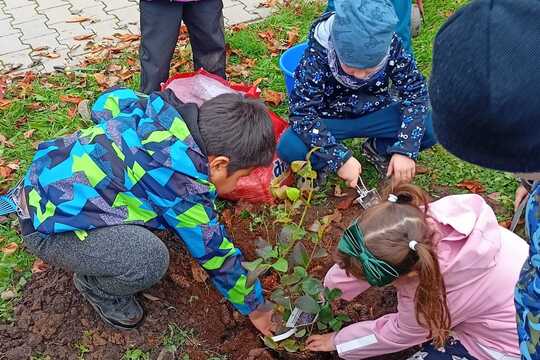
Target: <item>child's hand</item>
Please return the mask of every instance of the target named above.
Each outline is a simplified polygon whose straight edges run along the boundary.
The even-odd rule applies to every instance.
[[[263,335],[268,336],[272,336],[273,326],[272,320],[273,310],[255,310],[248,315],[252,323]]]
[[[526,188],[522,185],[520,185],[517,189],[515,194],[514,207],[515,212],[525,197],[529,194]]]
[[[358,181],[360,175],[362,170],[360,162],[355,158],[351,157],[340,167],[337,173],[339,177],[346,181],[348,186],[352,188],[356,188]]]
[[[334,339],[335,333],[329,333],[322,335],[313,335],[308,338],[306,342],[307,349],[311,351],[316,351],[327,352],[336,350],[336,347],[334,343]]]
[[[416,168],[416,164],[414,160],[404,155],[398,154],[393,154],[390,161],[388,168],[387,175],[388,177],[393,176],[394,183],[405,182],[411,182],[415,175]]]

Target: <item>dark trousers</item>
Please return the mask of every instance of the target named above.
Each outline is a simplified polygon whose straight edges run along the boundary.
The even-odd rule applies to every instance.
[[[457,340],[450,338],[444,348],[437,348],[432,344],[428,343],[423,346],[422,349],[406,360],[476,360],[476,358],[469,354],[468,350]]]
[[[160,84],[169,78],[170,64],[177,42],[182,21],[187,25],[193,55],[194,69],[203,68],[210,72],[225,78],[225,44],[222,11],[223,5],[222,0],[202,0],[182,3],[162,0],[146,1],[140,0],[140,9],[141,42],[139,51],[141,67],[141,91],[147,93],[160,90]]]
[[[159,281],[163,276],[168,268],[169,260],[168,250],[164,243],[149,230],[143,227],[134,225],[119,225],[89,230],[86,238],[82,241],[72,232],[47,235],[36,232],[23,236],[23,243],[29,251],[49,264],[60,267],[65,270],[89,277],[97,292],[103,297],[111,297],[131,295],[150,287]]]
[[[376,143],[377,151],[384,155],[388,155],[386,149],[397,141],[397,135],[400,130],[402,122],[401,110],[399,104],[394,104],[383,109],[358,118],[348,119],[322,119],[323,123],[337,141],[341,141],[352,138],[377,138]],[[283,160],[288,163],[298,160],[304,160],[307,154],[310,149],[294,131],[289,128],[284,133],[280,139],[277,149],[279,157]],[[429,148],[436,144],[436,140],[433,129],[431,113],[430,112],[425,121],[425,132],[421,142],[421,150]],[[314,169],[318,170],[327,165],[319,160],[316,155],[311,158]]]

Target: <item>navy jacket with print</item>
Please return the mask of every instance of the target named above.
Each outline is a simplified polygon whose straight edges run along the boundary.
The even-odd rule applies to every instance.
[[[295,72],[294,88],[290,95],[290,121],[291,127],[309,148],[321,147],[314,155],[328,164],[325,170],[336,171],[352,156],[351,151],[337,141],[325,127],[321,120],[327,118],[337,119],[341,118],[346,119],[357,118],[382,109],[397,101],[401,103],[402,121],[401,131],[396,136],[397,142],[388,149],[388,153],[398,153],[416,159],[424,132],[424,121],[429,111],[429,99],[425,79],[417,67],[413,56],[405,51],[399,38],[394,34],[386,67],[375,76],[358,89],[347,88],[335,79],[328,63],[327,49],[317,41],[314,34],[316,26],[334,14],[330,13],[324,15],[313,24],[308,39],[308,46]],[[390,80],[398,93],[398,99],[393,99],[388,92]]]

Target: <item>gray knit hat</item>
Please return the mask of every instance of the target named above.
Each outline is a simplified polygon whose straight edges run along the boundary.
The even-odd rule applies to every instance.
[[[375,67],[381,63],[388,52],[398,21],[393,5],[389,0],[335,0],[336,9],[335,18],[331,32],[331,38],[340,62],[348,66],[362,69]]]

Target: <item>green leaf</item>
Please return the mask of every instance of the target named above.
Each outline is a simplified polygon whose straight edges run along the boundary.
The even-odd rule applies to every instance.
[[[325,304],[327,305],[324,305],[319,313],[319,321],[326,323],[327,323],[333,319],[332,309],[331,308],[329,304]]]
[[[283,289],[277,289],[271,294],[270,299],[272,301],[287,308],[290,307],[290,302],[289,298],[286,297]]]
[[[326,324],[320,321],[317,321],[317,326],[318,330],[322,331],[327,329],[329,327]]]
[[[339,289],[338,288],[332,289],[325,288],[325,299],[330,302],[335,300],[341,296],[342,295],[342,291]]]
[[[297,338],[301,338],[305,336],[307,332],[307,330],[305,327],[296,332],[294,336]]]
[[[286,286],[290,286],[300,281],[302,279],[296,274],[291,274],[289,275],[284,275],[281,279],[281,285]]]
[[[287,187],[286,192],[287,197],[290,201],[294,202],[300,198],[300,190],[294,187]]]
[[[305,268],[308,265],[309,261],[309,256],[305,247],[303,243],[299,242],[297,243],[296,243],[293,249],[292,256],[292,257],[294,264],[299,265]]]
[[[351,320],[349,316],[344,314],[338,314],[340,315],[336,316],[336,319],[341,321],[344,322],[350,322]]]
[[[257,268],[263,261],[263,259],[259,258],[255,260],[250,262],[243,262],[241,263],[244,268],[249,271],[255,272]]]
[[[342,321],[337,319],[336,317],[329,322],[329,326],[331,327],[333,331],[339,331],[341,328],[343,324],[343,322]]]
[[[275,350],[278,348],[278,344],[275,342],[269,337],[265,336],[263,339],[264,344],[269,348]]]
[[[313,258],[318,259],[316,258],[321,258],[325,257],[329,255],[327,251],[323,248],[318,248],[315,252],[313,256]]]
[[[320,310],[320,306],[315,299],[308,295],[304,295],[302,296],[296,300],[295,305],[303,311],[307,313],[313,314],[317,314]]]
[[[312,277],[308,277],[307,279],[303,281],[302,286],[303,289],[306,294],[313,296],[317,296],[323,289],[323,287],[321,281]]]
[[[298,275],[301,279],[306,278],[308,275],[306,269],[300,266],[296,266],[295,268],[294,266],[294,274]]]
[[[282,258],[278,258],[276,262],[271,267],[280,272],[287,272],[288,268],[288,263],[286,259]]]
[[[292,339],[288,339],[281,342],[281,344],[287,352],[297,352],[299,348],[299,346],[296,340]]]
[[[290,166],[291,170],[295,173],[298,173],[301,169],[305,167],[307,163],[307,161],[293,161]]]
[[[255,244],[256,247],[255,252],[257,255],[265,260],[272,258],[277,256],[277,252],[275,251],[271,245],[271,244],[259,237],[259,238],[256,239]]]

